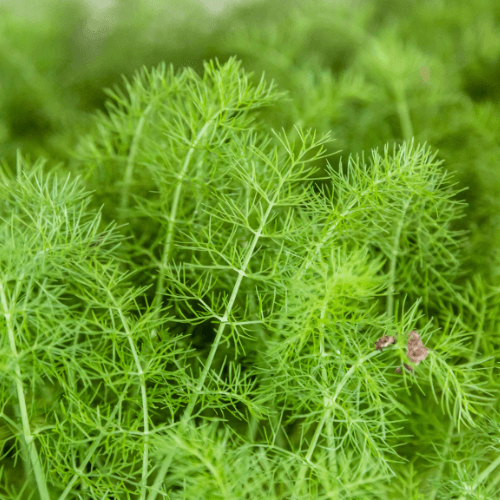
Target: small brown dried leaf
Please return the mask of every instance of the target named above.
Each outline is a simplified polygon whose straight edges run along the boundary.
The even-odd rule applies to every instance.
[[[404,368],[409,372],[414,371],[414,369],[410,366],[404,363]],[[401,374],[401,368],[399,367],[397,368],[396,369],[396,373]]]
[[[419,334],[414,330],[410,332],[407,347],[407,355],[410,360],[415,363],[418,364],[426,358],[428,354],[428,348],[426,348],[420,338]]]
[[[393,336],[384,336],[377,340],[375,344],[375,350],[377,350],[382,351],[384,347],[386,347],[391,344],[394,343],[395,339]]]

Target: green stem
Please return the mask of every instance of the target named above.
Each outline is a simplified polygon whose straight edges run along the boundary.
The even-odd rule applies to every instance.
[[[478,351],[481,338],[481,333],[484,328],[484,322],[486,310],[486,301],[484,301],[481,308],[481,318],[479,326],[477,332],[476,336],[476,340],[473,351],[471,357],[471,361],[475,361],[477,356]],[[500,456],[488,466],[480,475],[477,480],[472,487],[472,491],[470,493],[472,494],[475,490],[484,480],[488,478],[493,471],[500,465]],[[497,475],[492,481],[490,485],[492,489],[497,485],[500,480],[500,475]],[[465,497],[462,495],[459,500],[465,500]],[[431,499],[434,500],[435,492]],[[454,425],[453,420],[450,425]]]
[[[258,430],[259,424],[259,419],[255,415],[251,415],[248,427],[247,435],[249,442],[253,443]],[[258,311],[256,302],[255,295],[252,293],[250,297],[250,304],[253,318],[259,318]],[[267,345],[266,344],[266,338],[262,327],[262,323],[258,323],[256,327],[263,346]]]
[[[257,231],[255,232],[253,240],[248,250],[243,263],[242,269],[238,271],[238,277],[234,286],[228,303],[224,315],[220,320],[220,324],[206,362],[194,392],[186,409],[181,420],[181,427],[185,428],[191,416],[198,399],[198,396],[204,385],[223,335],[226,326],[229,322],[229,317],[231,313],[244,276],[250,261],[253,255],[258,242],[283,185],[283,181],[281,181],[277,189],[273,199],[269,204],[268,208]],[[153,488],[147,500],[155,500],[161,484],[173,458],[172,454],[169,454],[164,460],[158,473],[154,483]]]
[[[196,404],[198,398],[198,394],[203,387],[207,376],[210,369],[216,352],[223,335],[226,326],[229,322],[229,318],[241,284],[249,263],[254,253],[257,244],[260,238],[268,218],[274,206],[276,199],[281,188],[281,183],[273,199],[268,208],[248,250],[247,254],[243,263],[242,270],[238,271],[238,277],[232,291],[224,316],[220,319],[220,323],[217,334],[211,349],[206,363],[199,380],[192,398],[183,416],[184,421],[189,419]]]
[[[247,431],[247,437],[249,442],[252,443],[255,441],[255,437],[257,433],[259,422],[258,418],[254,415],[251,415]]]
[[[396,104],[401,126],[403,137],[406,141],[410,141],[412,138],[414,133],[411,119],[407,101],[404,89],[401,85],[394,86],[394,91],[396,98]]]
[[[304,460],[304,463],[299,471],[297,482],[297,487],[295,491],[299,494],[302,490],[304,479],[312,457],[325,424],[330,418],[337,398],[344,386],[359,365],[377,355],[379,351],[375,351],[360,359],[349,369],[337,387],[334,395],[329,402],[328,406],[324,412],[322,418],[317,427],[312,439]]]
[[[148,473],[149,451],[149,419],[147,397],[146,384],[143,370],[132,336],[128,323],[121,309],[110,291],[108,290],[108,295],[113,303],[117,311],[129,342],[129,344],[133,357],[140,383],[142,399],[143,425],[144,446],[141,485],[141,500],[145,500],[146,494]]]
[[[471,495],[483,481],[484,482],[499,465],[500,467],[500,456],[495,460],[481,473],[469,492]],[[500,476],[497,476],[492,482],[490,486],[492,489],[500,480]],[[466,500],[466,496],[462,495],[458,500]]]
[[[140,137],[141,137],[146,117],[152,109],[152,102],[144,110],[138,123],[131,144],[129,154],[127,160],[127,164],[124,177],[123,194],[121,201],[121,213],[123,217],[124,212],[128,207],[129,194],[135,163],[135,155],[136,157]]]
[[[115,406],[110,416],[107,420],[106,425],[101,431],[99,435],[94,439],[92,444],[89,448],[84,458],[76,472],[61,495],[58,500],[65,500],[72,489],[77,480],[82,477],[83,474],[87,465],[94,455],[95,452],[106,434],[106,428],[111,425],[116,415],[125,396],[129,383],[127,386],[122,392],[119,402]]]
[[[485,318],[487,303],[486,299],[481,304],[480,318],[480,322],[477,329],[475,341],[473,351],[470,360],[472,363],[476,360],[479,349],[480,344],[483,337]]]
[[[180,172],[178,176],[179,182],[176,187],[171,208],[163,252],[161,267],[159,274],[156,292],[154,302],[155,307],[161,304],[164,289],[164,274],[172,247],[172,242],[178,208],[180,201],[183,183],[183,179],[187,173],[193,152],[207,132],[211,124],[223,110],[219,110],[212,118],[207,121],[200,131],[188,152]]]
[[[390,260],[388,283],[388,291],[386,309],[387,318],[392,318],[394,311],[394,299],[396,276],[397,257],[398,257],[400,249],[400,240],[405,216],[411,200],[410,197],[404,205],[403,213],[396,229],[394,237],[392,250]]]
[[[29,458],[34,474],[41,500],[50,500],[50,498],[43,469],[39,458],[34,438],[31,432],[22,381],[21,371],[20,369],[14,331],[12,325],[12,317],[9,311],[10,310],[8,305],[3,285],[0,281],[0,295],[3,311],[7,326],[9,342],[12,353],[14,359],[15,367],[16,384],[19,408],[22,424],[24,439],[26,443]]]
[[[148,455],[149,433],[149,421],[146,384],[144,374],[129,327],[126,319],[121,310],[117,305],[112,295],[108,292],[116,307],[127,336],[138,374],[140,382],[142,401],[143,423],[144,448],[143,455],[143,462],[141,484],[141,489],[140,500],[146,500],[146,495],[148,472],[148,465],[149,459]]]
[[[328,418],[326,423],[327,427],[328,451],[329,463],[329,467],[334,477],[337,477],[337,472],[338,470],[334,440],[333,424],[332,419]],[[320,326],[320,358],[322,365],[322,370],[321,368],[323,382],[325,391],[327,391],[329,386],[328,381],[328,375],[325,367],[323,361],[326,355],[325,350],[324,332],[325,332],[324,318],[326,317],[326,299],[321,310],[320,317],[322,322]],[[326,394],[324,397],[324,406],[325,410],[329,410],[330,403]]]
[[[441,485],[441,479],[445,464],[445,460],[442,460],[439,465],[437,477],[434,480],[436,484],[435,488],[434,488],[429,497],[429,500],[435,500],[435,498]],[[445,444],[446,450],[446,454],[448,454],[453,433],[455,426],[452,418],[449,425],[447,438]]]
[[[20,442],[22,462],[23,462],[23,467],[25,475],[25,479],[26,483],[30,483],[31,487],[33,484],[33,477],[31,473],[31,467],[29,458],[28,451],[25,440],[23,436],[21,436]],[[19,405],[14,405],[14,411],[15,417],[17,422],[21,421],[21,416],[19,408]],[[13,390],[16,391],[15,384],[14,385]]]

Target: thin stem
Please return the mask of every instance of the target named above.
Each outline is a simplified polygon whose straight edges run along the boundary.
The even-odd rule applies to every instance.
[[[358,366],[378,354],[377,350],[360,359],[349,369],[337,387],[335,393],[329,402],[328,406],[324,412],[322,418],[317,427],[312,439],[304,460],[304,463],[299,471],[297,482],[297,487],[295,491],[299,493],[302,489],[303,484],[307,470],[324,426],[331,416],[333,407],[340,392]]]
[[[107,420],[105,427],[101,431],[99,435],[94,439],[92,444],[89,448],[84,458],[76,472],[61,495],[58,500],[65,500],[68,495],[71,491],[76,481],[81,478],[89,461],[90,461],[99,445],[106,434],[106,428],[110,426],[116,415],[125,396],[130,381],[123,391],[119,401],[115,406],[110,416]]]
[[[26,444],[30,461],[32,466],[41,500],[50,500],[50,498],[43,469],[40,462],[34,438],[31,432],[22,381],[21,371],[20,369],[14,331],[12,325],[12,317],[10,313],[3,284],[0,281],[0,295],[3,311],[7,326],[9,342],[15,365],[16,385],[24,437]]]
[[[470,361],[473,362],[476,360],[478,353],[480,344],[483,337],[484,326],[487,303],[485,299],[481,305],[480,318],[480,322],[477,329],[475,337],[475,341],[473,351],[471,355]]]
[[[500,465],[499,460],[498,458],[488,469],[483,472],[478,480],[478,484],[482,481],[486,479],[497,466]],[[489,487],[490,491],[495,491],[494,489],[496,486],[500,481],[500,474],[497,474],[489,483]],[[477,487],[476,485],[474,489]]]
[[[152,102],[144,110],[138,123],[131,143],[130,150],[127,160],[127,164],[124,177],[123,195],[121,201],[121,209],[122,215],[128,207],[129,193],[135,164],[134,162],[138,147],[139,140],[141,136],[146,118],[152,108]]]
[[[436,485],[429,497],[429,500],[435,500],[435,498],[441,485],[441,479],[444,468],[445,462],[443,459],[439,464],[437,477],[434,480]],[[445,444],[446,450],[446,454],[448,453],[455,426],[453,419],[450,419],[450,422],[448,430],[447,438]]]
[[[132,337],[125,318],[121,310],[118,310],[122,323],[125,328],[134,359],[139,375],[141,387],[143,418],[144,451],[143,456],[143,465],[141,487],[141,500],[145,500],[146,496],[147,481],[148,475],[148,453],[149,431],[149,421],[147,397],[146,386],[144,374]]]
[[[388,282],[388,291],[386,309],[387,317],[392,319],[394,311],[394,298],[396,275],[397,258],[399,254],[400,246],[400,240],[405,216],[411,200],[410,197],[404,205],[404,210],[395,232],[390,260],[390,264]]]
[[[148,453],[149,433],[149,421],[147,397],[146,386],[144,374],[136,349],[128,323],[120,307],[119,307],[110,291],[108,289],[108,294],[113,303],[114,304],[126,333],[139,377],[141,390],[142,400],[143,424],[144,447],[143,456],[143,462],[141,484],[141,500],[145,500],[146,496],[149,457]]]
[[[212,122],[218,117],[222,110],[219,110],[212,118],[207,121],[200,131],[188,152],[180,172],[178,176],[179,182],[176,187],[170,212],[169,219],[162,258],[161,268],[159,274],[154,303],[157,306],[161,304],[162,298],[164,291],[164,273],[163,271],[166,267],[172,247],[172,242],[177,213],[180,200],[183,183],[183,179],[187,172],[193,152],[207,132]],[[157,311],[159,315],[159,308]]]
[[[168,471],[170,466],[173,459],[173,456],[176,450],[172,449],[163,460],[160,468],[155,479],[154,483],[151,488],[149,493],[148,500],[154,500],[159,492],[159,488],[162,483],[165,476]]]
[[[249,441],[253,443],[258,430],[259,424],[260,422],[256,415],[251,415],[248,426],[247,434]],[[258,318],[257,307],[254,293],[250,297],[250,302],[252,314],[253,318]],[[264,332],[263,333],[262,323],[258,322],[256,328],[260,338],[262,341],[263,345],[266,345],[266,340]]]
[[[272,210],[275,204],[283,184],[283,179],[279,185],[272,201],[270,202],[259,228],[255,233],[253,240],[247,252],[242,268],[238,273],[238,277],[234,286],[223,317],[222,318],[215,338],[203,370],[194,392],[186,409],[181,420],[181,426],[185,427],[191,416],[198,399],[199,394],[204,385],[227,324],[244,276],[251,258]],[[171,453],[164,460],[155,480],[152,490],[147,500],[155,500],[161,484],[173,458]]]
[[[277,198],[282,185],[280,184],[273,199],[270,203],[259,228],[255,234],[244,261],[242,268],[238,273],[238,277],[235,284],[223,318],[221,320],[215,340],[213,344],[203,371],[201,375],[193,396],[183,416],[183,420],[188,419],[191,415],[198,398],[198,394],[202,389],[209,371],[224,331],[227,324],[235,301],[244,276],[251,258],[254,254],[255,248],[260,238]]]
[[[273,446],[276,445],[281,449],[285,449],[285,438],[282,424],[284,413],[285,408],[283,407],[280,415],[279,420],[273,412],[272,417],[272,422],[276,429],[276,432],[273,437]]]
[[[477,329],[476,334],[476,340],[475,344],[474,349],[471,355],[471,361],[474,361],[476,359],[477,353],[479,347],[479,343],[478,339],[481,338],[481,332],[483,331],[484,327],[486,304],[486,300],[483,300],[480,315],[480,323]],[[472,494],[481,482],[483,482],[500,463],[499,458],[486,469],[482,473],[474,484],[470,492]],[[500,476],[499,475],[491,482],[490,487],[492,490],[500,480]],[[475,312],[475,308],[468,302],[464,304],[474,312]],[[453,419],[450,425],[450,432],[453,427],[454,425]],[[458,500],[464,500],[464,495]],[[435,494],[434,492],[433,497],[434,499]],[[448,449],[449,447],[449,441],[448,443]],[[438,486],[436,486],[437,491]]]
[[[31,468],[28,450],[24,437],[20,436],[21,437],[20,442],[22,459],[25,476],[26,483],[29,483],[32,488],[33,486],[33,476],[31,473]],[[21,416],[20,412],[19,405],[14,405],[14,412],[17,423],[21,420]]]
[[[324,346],[325,342],[324,338],[325,330],[324,319],[326,316],[326,308],[327,304],[325,299],[320,315],[321,322],[320,329],[320,335],[319,339],[320,343],[320,358],[322,365],[322,378],[325,390],[326,391],[329,386],[328,381],[328,375],[325,367],[323,361],[326,355]],[[334,444],[333,422],[329,417],[327,420],[328,452],[330,469],[334,477],[337,477],[337,471],[338,469],[336,456],[336,452]],[[324,407],[328,412],[330,403],[328,400],[326,394],[324,397]]]
[[[472,494],[482,482],[484,482],[497,467],[500,466],[500,456],[490,464],[479,476],[470,489],[469,494]],[[492,486],[494,486],[499,482],[500,478],[498,475],[494,480]],[[466,496],[462,495],[458,500],[465,500]]]
[[[116,304],[113,297],[109,294],[115,304],[122,323],[126,332],[135,363],[138,373],[140,381],[142,400],[143,422],[144,447],[141,486],[141,500],[146,500],[146,493],[148,473],[148,463],[149,423],[147,396],[144,372],[137,353],[127,321],[121,310]]]
[[[403,137],[406,141],[410,141],[412,138],[414,133],[411,119],[407,101],[405,94],[404,89],[401,84],[394,87],[394,91],[396,98],[396,102],[398,114],[400,121]]]
[[[255,441],[255,437],[257,432],[259,423],[259,419],[254,415],[251,415],[250,420],[248,425],[247,434],[248,441],[252,443]]]

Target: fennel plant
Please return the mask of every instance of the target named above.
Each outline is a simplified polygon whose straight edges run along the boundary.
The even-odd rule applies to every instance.
[[[433,498],[494,498],[500,483],[491,472],[498,466],[494,338],[482,334],[497,326],[498,290],[479,277],[464,277],[462,266],[467,235],[456,226],[464,211],[461,195],[432,148],[409,139],[335,164],[331,136],[298,126],[274,132],[264,120],[263,109],[278,105],[284,98],[264,76],[256,82],[235,57],[226,62],[206,61],[202,76],[189,68],[179,70],[164,65],[139,71],[131,82],[108,92],[106,111],[96,114],[91,131],[80,141],[71,167],[47,169],[40,160],[32,164],[18,156],[15,172],[2,169],[0,271],[3,459],[1,498],[90,499],[375,498],[418,498],[424,489]],[[418,366],[407,358],[406,349],[411,330],[417,330],[430,353]],[[397,334],[397,341],[382,350],[374,349],[378,338]],[[412,370],[394,371],[405,362]]]

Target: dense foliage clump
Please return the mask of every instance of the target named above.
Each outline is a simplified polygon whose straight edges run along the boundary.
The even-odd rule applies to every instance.
[[[498,3],[486,0],[429,2],[290,2],[286,17],[280,1],[253,2],[213,14],[197,3],[120,2],[99,10],[79,0],[45,5],[5,2],[0,5],[0,391],[0,499],[357,499],[494,499],[500,494],[498,353],[500,310],[498,219],[500,212],[498,89],[492,82],[500,63]]]

